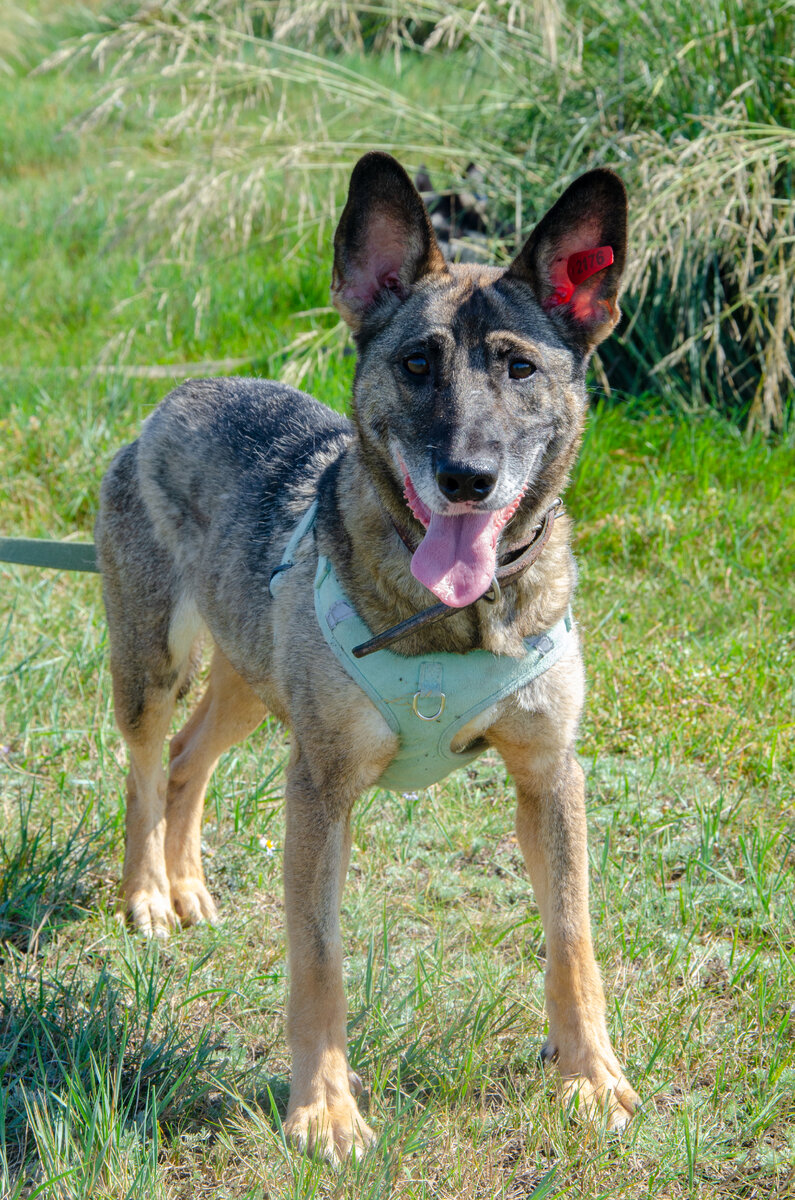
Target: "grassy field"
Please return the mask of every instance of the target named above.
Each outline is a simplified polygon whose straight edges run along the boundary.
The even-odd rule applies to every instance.
[[[381,1134],[376,1152],[340,1173],[289,1154],[281,1134],[289,1083],[283,1015],[286,975],[280,864],[285,734],[271,722],[223,759],[208,794],[205,863],[224,923],[180,932],[164,945],[143,945],[115,917],[123,832],[124,751],[112,717],[104,621],[97,578],[0,566],[0,1196],[61,1200],[448,1197],[781,1200],[795,1193],[795,631],[795,492],[792,430],[773,441],[745,438],[718,416],[679,416],[655,397],[595,399],[580,463],[568,494],[582,579],[575,609],[584,632],[590,694],[579,748],[588,775],[593,929],[615,1046],[645,1107],[621,1140],[565,1119],[537,1055],[544,1036],[542,929],[512,833],[512,786],[493,757],[418,796],[373,792],[358,804],[344,913],[351,1063],[366,1081],[368,1118]],[[192,257],[154,249],[140,201],[166,153],[145,106],[78,133],[67,124],[91,106],[99,81],[91,64],[30,76],[31,60],[90,21],[46,2],[27,10],[57,16],[57,31],[33,35],[20,9],[0,2],[0,178],[0,535],[89,538],[102,470],[174,380],[199,373],[289,371],[289,347],[312,334],[304,384],[333,406],[345,406],[353,367],[326,309],[330,256],[327,220],[282,234],[299,216],[275,201],[273,224],[255,229],[243,253],[228,236],[200,238]],[[395,76],[392,57],[377,68],[383,80],[413,96],[422,64]],[[190,138],[177,131],[170,149],[190,157]]]

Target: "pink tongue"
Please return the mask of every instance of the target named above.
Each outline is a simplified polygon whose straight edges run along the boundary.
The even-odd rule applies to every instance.
[[[443,516],[432,512],[425,537],[411,559],[411,571],[414,577],[449,607],[464,607],[479,599],[488,588],[495,572],[497,535],[504,521],[503,511],[465,513],[461,515]]]

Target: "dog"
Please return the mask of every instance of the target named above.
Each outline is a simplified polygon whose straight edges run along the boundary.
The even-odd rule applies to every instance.
[[[446,262],[415,185],[394,158],[375,151],[356,164],[334,242],[332,297],[358,348],[351,421],[279,382],[236,378],[185,382],[146,419],[138,440],[120,450],[103,480],[96,536],[108,622],[116,719],[129,749],[123,898],[132,923],[145,935],[166,935],[173,926],[217,919],[200,862],[200,826],[206,785],[220,755],[272,712],[291,729],[284,860],[289,972],[288,1033],[293,1069],[285,1132],[301,1148],[334,1160],[362,1151],[375,1137],[355,1103],[361,1084],[348,1066],[339,909],[349,854],[351,806],[366,788],[413,774],[438,778],[488,745],[500,753],[517,789],[516,831],[544,924],[549,1035],[542,1053],[560,1067],[563,1099],[613,1128],[623,1127],[639,1102],[611,1047],[590,929],[583,774],[573,752],[585,683],[577,633],[568,613],[576,578],[568,518],[555,506],[577,453],[586,410],[585,373],[589,354],[619,320],[618,294],[626,250],[627,203],[623,183],[610,171],[598,168],[575,181],[549,210],[508,268]],[[207,633],[215,645],[207,689],[185,727],[172,738],[168,776],[161,763],[176,701],[188,688]],[[395,647],[365,654],[367,637],[386,630]],[[426,738],[417,751],[410,742],[416,730]]]

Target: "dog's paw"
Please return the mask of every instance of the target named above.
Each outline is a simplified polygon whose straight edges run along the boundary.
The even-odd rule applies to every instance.
[[[619,1133],[626,1127],[640,1103],[640,1099],[622,1075],[615,1076],[611,1075],[597,1081],[583,1075],[563,1076],[563,1099],[567,1114],[583,1116],[594,1125],[605,1125],[608,1131]]]
[[[168,896],[156,886],[132,888],[127,893],[126,910],[135,929],[145,937],[167,938],[170,931],[176,927],[176,916]]]
[[[581,1117],[597,1125],[605,1125],[609,1131],[619,1132],[625,1128],[642,1101],[626,1080],[618,1061],[610,1048],[593,1053],[569,1057],[561,1055],[552,1042],[547,1042],[540,1053],[544,1061],[556,1061],[560,1070],[563,1088],[563,1101],[568,1114]]]
[[[284,1126],[287,1137],[295,1147],[311,1156],[317,1156],[335,1165],[346,1160],[355,1154],[358,1159],[375,1141],[375,1134],[361,1116],[352,1096],[338,1097],[332,1105],[317,1103],[297,1106],[289,1111]]]
[[[182,927],[207,922],[212,925],[218,924],[218,913],[214,902],[204,883],[199,878],[185,878],[171,883],[171,900],[174,911]]]

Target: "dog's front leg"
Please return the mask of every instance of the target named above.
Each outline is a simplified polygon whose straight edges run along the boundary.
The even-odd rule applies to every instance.
[[[543,1056],[556,1060],[564,1082],[564,1098],[567,1103],[576,1099],[587,1114],[598,1120],[606,1110],[609,1128],[622,1128],[640,1101],[626,1080],[612,1048],[606,1026],[604,995],[592,947],[588,901],[587,841],[583,772],[571,753],[535,761],[544,765],[535,767],[526,754],[515,747],[500,747],[517,787],[517,834],[541,913],[546,943],[545,993],[549,1022],[549,1036]]]
[[[360,1115],[351,1089],[362,1086],[348,1067],[346,1044],[346,1005],[342,975],[342,947],[339,912],[350,849],[350,810],[354,796],[344,801],[312,780],[306,761],[295,751],[287,781],[287,825],[284,862],[290,981],[288,1012],[288,1036],[292,1057],[292,1082],[285,1130],[293,1142],[310,1153],[318,1153],[332,1161],[346,1158],[355,1149],[360,1154],[375,1136]]]

